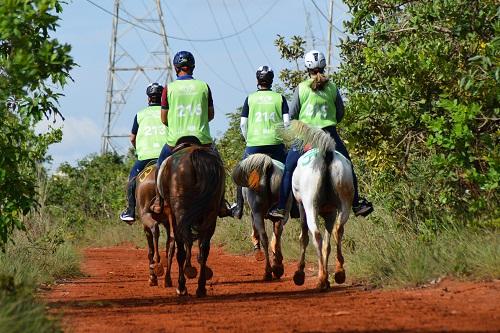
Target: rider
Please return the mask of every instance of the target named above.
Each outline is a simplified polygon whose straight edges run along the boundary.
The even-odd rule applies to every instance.
[[[336,150],[350,160],[351,160],[346,148],[343,142],[336,131],[336,124],[342,120],[344,113],[344,107],[340,93],[335,84],[328,79],[324,74],[324,70],[326,66],[326,61],[323,53],[313,50],[305,54],[305,66],[309,74],[310,78],[300,83],[295,91],[293,99],[293,103],[290,109],[290,118],[297,119],[313,127],[320,128],[329,134],[335,140],[336,146]],[[303,153],[302,149],[292,146],[287,155],[284,174],[281,185],[279,203],[277,207],[269,212],[269,215],[279,218],[283,218],[285,214],[285,205],[291,190],[292,176],[298,160]],[[356,216],[368,216],[373,210],[373,205],[365,199],[359,197],[357,178],[353,168],[352,172],[353,176],[354,188],[353,211]]]
[[[276,125],[284,123],[285,127],[289,122],[288,107],[286,99],[280,94],[271,90],[274,76],[273,70],[268,66],[260,66],[256,72],[257,86],[258,90],[247,97],[244,103],[241,114],[240,126],[242,134],[246,141],[246,147],[244,152],[243,159],[252,154],[260,153],[268,155],[272,158],[283,163],[285,162],[286,154],[285,147],[282,140],[276,132]],[[232,206],[232,215],[240,220],[243,213],[243,201],[242,188],[237,186],[237,203]]]
[[[211,148],[213,142],[210,134],[209,123],[214,117],[214,109],[211,91],[207,83],[193,78],[193,73],[195,66],[195,60],[193,55],[187,51],[180,51],[174,56],[173,63],[176,73],[177,79],[167,85],[163,92],[161,100],[161,120],[169,129],[166,143],[161,151],[160,155],[157,162],[157,171],[163,161],[172,154],[172,149],[181,141],[186,141],[198,143]],[[161,199],[157,189],[156,197],[154,202],[151,206],[151,210],[156,213],[161,212]],[[226,206],[218,213],[221,217],[230,215]]]
[[[135,177],[145,168],[147,164],[154,160],[158,157],[163,146],[166,142],[167,136],[167,128],[160,120],[160,103],[163,90],[163,87],[157,83],[151,83],[146,89],[146,94],[148,97],[148,106],[144,109],[136,114],[130,136],[130,141],[136,150],[137,158],[130,172],[128,180],[127,192],[128,208],[120,214],[120,219],[127,223],[135,221],[135,190],[136,184]]]

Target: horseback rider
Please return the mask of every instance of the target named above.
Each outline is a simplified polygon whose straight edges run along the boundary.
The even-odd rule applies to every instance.
[[[276,160],[284,163],[286,158],[286,151],[282,140],[276,131],[276,126],[284,123],[285,127],[289,122],[288,107],[286,99],[280,94],[271,90],[274,77],[274,71],[268,66],[261,66],[256,70],[257,87],[257,91],[251,94],[245,99],[241,114],[240,127],[242,134],[246,141],[246,147],[244,152],[243,159],[247,158],[249,155],[259,153],[265,154]],[[237,202],[232,207],[232,215],[240,220],[243,213],[243,198],[242,189],[239,185],[237,188]]]
[[[169,127],[166,143],[163,147],[157,162],[157,169],[158,171],[163,161],[172,154],[173,147],[182,142],[186,142],[200,144],[207,147],[212,147],[213,141],[210,132],[209,123],[214,117],[214,109],[211,91],[207,83],[200,80],[194,79],[193,74],[195,67],[195,60],[193,55],[188,51],[180,51],[174,56],[173,63],[176,73],[177,79],[167,85],[163,91],[161,101],[161,121]],[[156,213],[160,213],[162,204],[158,189],[157,190],[155,201],[151,206],[151,210]],[[218,215],[222,217],[231,215],[228,207],[222,207]]]
[[[120,219],[125,222],[132,223],[135,219],[135,207],[136,203],[135,194],[136,183],[135,178],[150,162],[158,158],[161,150],[167,139],[167,127],[160,121],[160,103],[162,94],[164,87],[157,83],[151,83],[146,89],[146,94],[148,97],[148,106],[135,115],[130,137],[130,141],[136,150],[137,158],[129,174],[127,190],[127,198],[128,204],[127,209],[120,214]]]
[[[313,50],[305,54],[305,66],[309,74],[310,78],[300,83],[294,93],[292,105],[290,109],[290,118],[297,119],[313,127],[320,128],[329,134],[335,140],[336,146],[336,150],[351,161],[350,157],[345,145],[339,136],[336,130],[336,124],[340,122],[344,115],[344,105],[340,94],[335,84],[328,79],[324,74],[324,70],[326,66],[326,61],[323,53]],[[280,190],[280,194],[278,206],[270,211],[269,215],[278,218],[283,218],[285,214],[285,208],[287,200],[291,190],[293,172],[297,164],[299,157],[303,154],[303,150],[296,146],[292,146],[288,153],[285,164],[285,168]],[[359,197],[357,178],[353,168],[354,196],[352,209],[356,216],[368,216],[373,210],[373,204],[363,198]]]

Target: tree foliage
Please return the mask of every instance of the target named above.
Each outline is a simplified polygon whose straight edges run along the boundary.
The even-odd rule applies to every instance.
[[[428,186],[438,200],[435,204],[442,205],[458,214],[490,209],[498,217],[498,183],[500,178],[499,131],[499,38],[500,27],[498,6],[495,1],[440,0],[428,1],[346,0],[353,18],[346,25],[349,32],[358,38],[342,41],[342,65],[336,77],[348,94],[348,113],[345,120],[348,125],[348,139],[355,144],[357,155],[367,156],[368,167],[380,172],[390,171],[395,176],[404,178],[409,176],[409,171],[424,160],[430,168]]]
[[[62,9],[59,0],[5,0],[0,3],[0,74],[0,116],[2,127],[0,134],[0,214],[0,248],[7,241],[14,228],[22,229],[21,214],[25,214],[36,207],[36,164],[44,160],[48,145],[61,139],[61,131],[57,130],[38,135],[34,130],[35,124],[43,118],[59,114],[57,103],[60,94],[54,91],[54,87],[63,87],[69,79],[69,71],[76,65],[69,54],[70,46],[50,37],[57,27],[58,15]]]
[[[500,28],[498,7],[494,0],[477,1],[455,0],[345,0],[353,17],[345,24],[351,37],[341,41],[341,67],[332,77],[345,94],[346,116],[339,126],[348,144],[365,189],[404,221],[410,221],[417,230],[429,226],[435,231],[447,219],[477,224],[479,220],[499,221],[499,182],[500,176],[499,131],[499,32]],[[275,43],[284,58],[289,60],[294,68],[282,71],[281,77],[288,88],[294,89],[304,72],[298,65],[297,58],[304,54],[301,37],[294,36],[288,45],[280,35]]]

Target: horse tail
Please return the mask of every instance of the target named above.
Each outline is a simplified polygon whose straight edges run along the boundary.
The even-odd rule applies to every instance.
[[[326,153],[335,151],[335,140],[327,133],[321,129],[312,127],[298,120],[292,120],[289,127],[280,131],[285,141],[292,142],[302,148],[307,144],[309,144],[318,149],[321,155],[326,156],[331,155],[330,162],[334,155]]]
[[[261,191],[265,189],[267,183],[267,179],[274,168],[273,160],[268,155],[257,153],[259,154],[253,154],[242,161],[235,167],[232,173],[232,178],[236,185],[249,188],[255,191]],[[271,183],[275,177],[273,172],[272,173]]]
[[[197,193],[194,194],[192,204],[183,216],[183,218],[180,224],[185,237],[189,237],[192,229],[196,222],[204,217],[209,215],[212,211],[218,212],[224,193],[224,180],[225,174],[222,160],[217,152],[200,147],[196,147],[190,154],[190,158],[197,186]]]

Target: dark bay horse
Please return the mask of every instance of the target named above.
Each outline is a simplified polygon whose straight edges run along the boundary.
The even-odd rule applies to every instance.
[[[212,276],[211,271],[206,264],[209,255],[211,238],[214,233],[220,206],[223,199],[225,174],[222,160],[216,151],[211,148],[197,145],[193,145],[176,151],[162,163],[158,175],[157,183],[159,192],[164,202],[163,211],[167,217],[177,245],[177,260],[179,268],[179,277],[177,291],[178,295],[187,295],[186,281],[185,274],[190,274],[193,270],[185,271],[185,261],[190,259],[192,244],[197,239],[199,248],[198,261],[200,265],[200,271],[196,296],[201,297],[206,296],[206,280]]]
[[[283,170],[279,166],[277,161],[274,162],[270,157],[264,154],[252,154],[237,165],[232,173],[233,181],[239,186],[243,186],[243,195],[251,210],[253,229],[256,235],[264,252],[266,263],[264,277],[266,281],[272,280],[273,276],[280,279],[284,272],[284,267],[282,263],[283,258],[281,250],[281,236],[284,224],[288,218],[288,216],[283,220],[273,221],[273,237],[271,243],[271,251],[273,255],[271,265],[269,253],[269,243],[264,220],[268,218],[267,213],[271,206],[278,201],[281,178],[283,174]],[[291,196],[287,206],[291,207]]]

